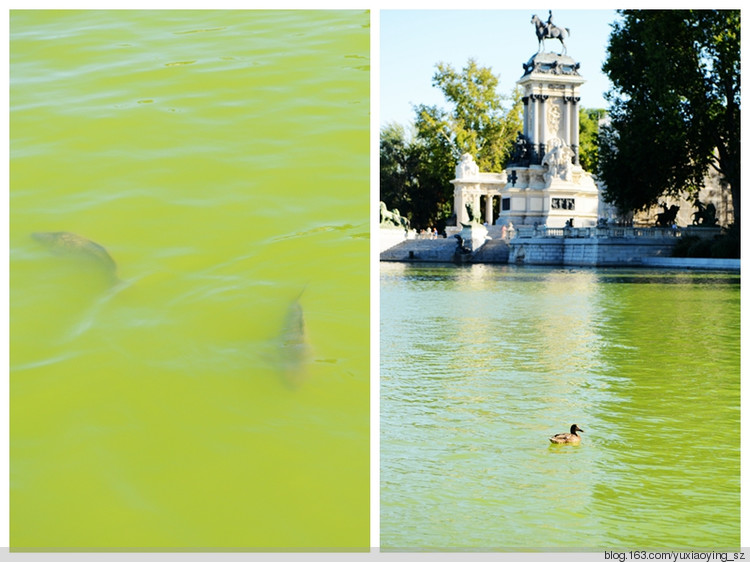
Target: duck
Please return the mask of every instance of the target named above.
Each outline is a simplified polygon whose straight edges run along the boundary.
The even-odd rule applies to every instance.
[[[560,433],[553,436],[548,439],[553,443],[561,444],[568,443],[581,443],[581,437],[576,433],[585,431],[579,427],[575,424],[573,424],[570,429],[570,433]]]

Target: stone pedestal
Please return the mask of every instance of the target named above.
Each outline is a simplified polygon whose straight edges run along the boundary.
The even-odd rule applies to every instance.
[[[552,53],[537,53],[524,64],[524,75],[517,82],[523,94],[524,111],[523,134],[519,135],[507,172],[509,181],[501,193],[501,212],[496,224],[535,225],[553,227],[561,227],[571,220],[575,226],[594,226],[598,220],[599,190],[591,175],[583,170],[579,163],[579,123],[578,114],[579,90],[584,81],[578,73],[580,65],[570,56]]]
[[[472,252],[476,251],[484,244],[487,239],[487,228],[481,224],[477,223],[469,223],[467,224],[462,224],[462,229],[459,235],[463,241],[463,246]]]
[[[452,180],[454,187],[454,210],[460,223],[469,223],[468,206],[473,209],[474,218],[484,215],[481,222],[498,225],[532,225],[561,227],[571,220],[575,226],[587,227],[596,225],[599,218],[599,190],[591,174],[583,170],[579,163],[579,116],[580,86],[585,82],[579,73],[579,63],[569,56],[555,53],[536,53],[524,65],[524,74],[517,83],[521,91],[524,106],[523,121],[523,133],[518,135],[511,161],[506,170],[498,174],[481,173],[470,155],[464,154],[456,168],[456,179]],[[500,198],[500,213],[494,221],[492,201],[494,197]]]
[[[403,242],[408,239],[408,232],[401,228],[385,228],[381,227],[379,230],[379,249],[381,253]]]

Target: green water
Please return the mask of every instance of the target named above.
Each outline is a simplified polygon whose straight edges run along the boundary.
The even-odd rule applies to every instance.
[[[16,11],[10,15],[10,405],[10,544],[15,549],[209,549],[368,548],[369,539],[369,13],[363,11]],[[117,263],[119,282],[105,280],[95,263],[53,253],[30,237],[32,232],[72,231],[105,247]],[[288,361],[282,345],[285,317],[299,295],[310,353]]]
[[[740,284],[736,274],[637,270],[565,269],[503,266],[418,266],[382,263],[381,274],[381,547],[385,549],[563,549],[628,550],[643,549],[738,550],[740,545]],[[551,445],[547,436],[568,430],[573,422],[584,428],[581,445]]]

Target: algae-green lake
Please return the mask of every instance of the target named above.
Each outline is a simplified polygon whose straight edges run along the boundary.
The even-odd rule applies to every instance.
[[[381,323],[381,548],[389,550],[639,550],[738,550],[740,546],[740,279],[735,273],[469,265],[464,266],[381,263]],[[573,422],[584,428],[581,445],[552,445],[547,437],[568,430]]]
[[[10,547],[17,550],[124,549],[359,549],[369,547],[369,15],[368,11],[201,11],[11,11],[10,21]],[[30,236],[35,232],[71,232],[104,246],[116,263],[119,282],[111,283],[98,274],[96,264],[51,251]],[[305,322],[303,335],[310,353],[296,355],[290,366],[283,354],[285,315],[297,315],[296,298]]]

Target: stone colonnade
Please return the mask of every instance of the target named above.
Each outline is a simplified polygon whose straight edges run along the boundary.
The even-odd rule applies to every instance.
[[[454,209],[458,225],[469,223],[469,216],[465,206],[471,207],[476,219],[493,225],[497,217],[493,217],[493,202],[497,199],[499,208],[502,195],[501,193],[507,183],[507,177],[504,172],[499,174],[493,173],[479,173],[470,177],[460,177],[451,181],[454,185]],[[486,198],[482,205],[482,197]]]
[[[522,98],[524,109],[523,127],[531,145],[532,152],[530,164],[540,164],[547,149],[547,145],[552,137],[562,137],[573,150],[574,154],[573,164],[579,165],[579,125],[578,103],[581,97],[573,95],[564,95],[550,99],[550,95],[546,93],[532,93]],[[559,124],[562,120],[564,130],[560,131]],[[560,110],[560,100],[562,104],[562,110]]]

